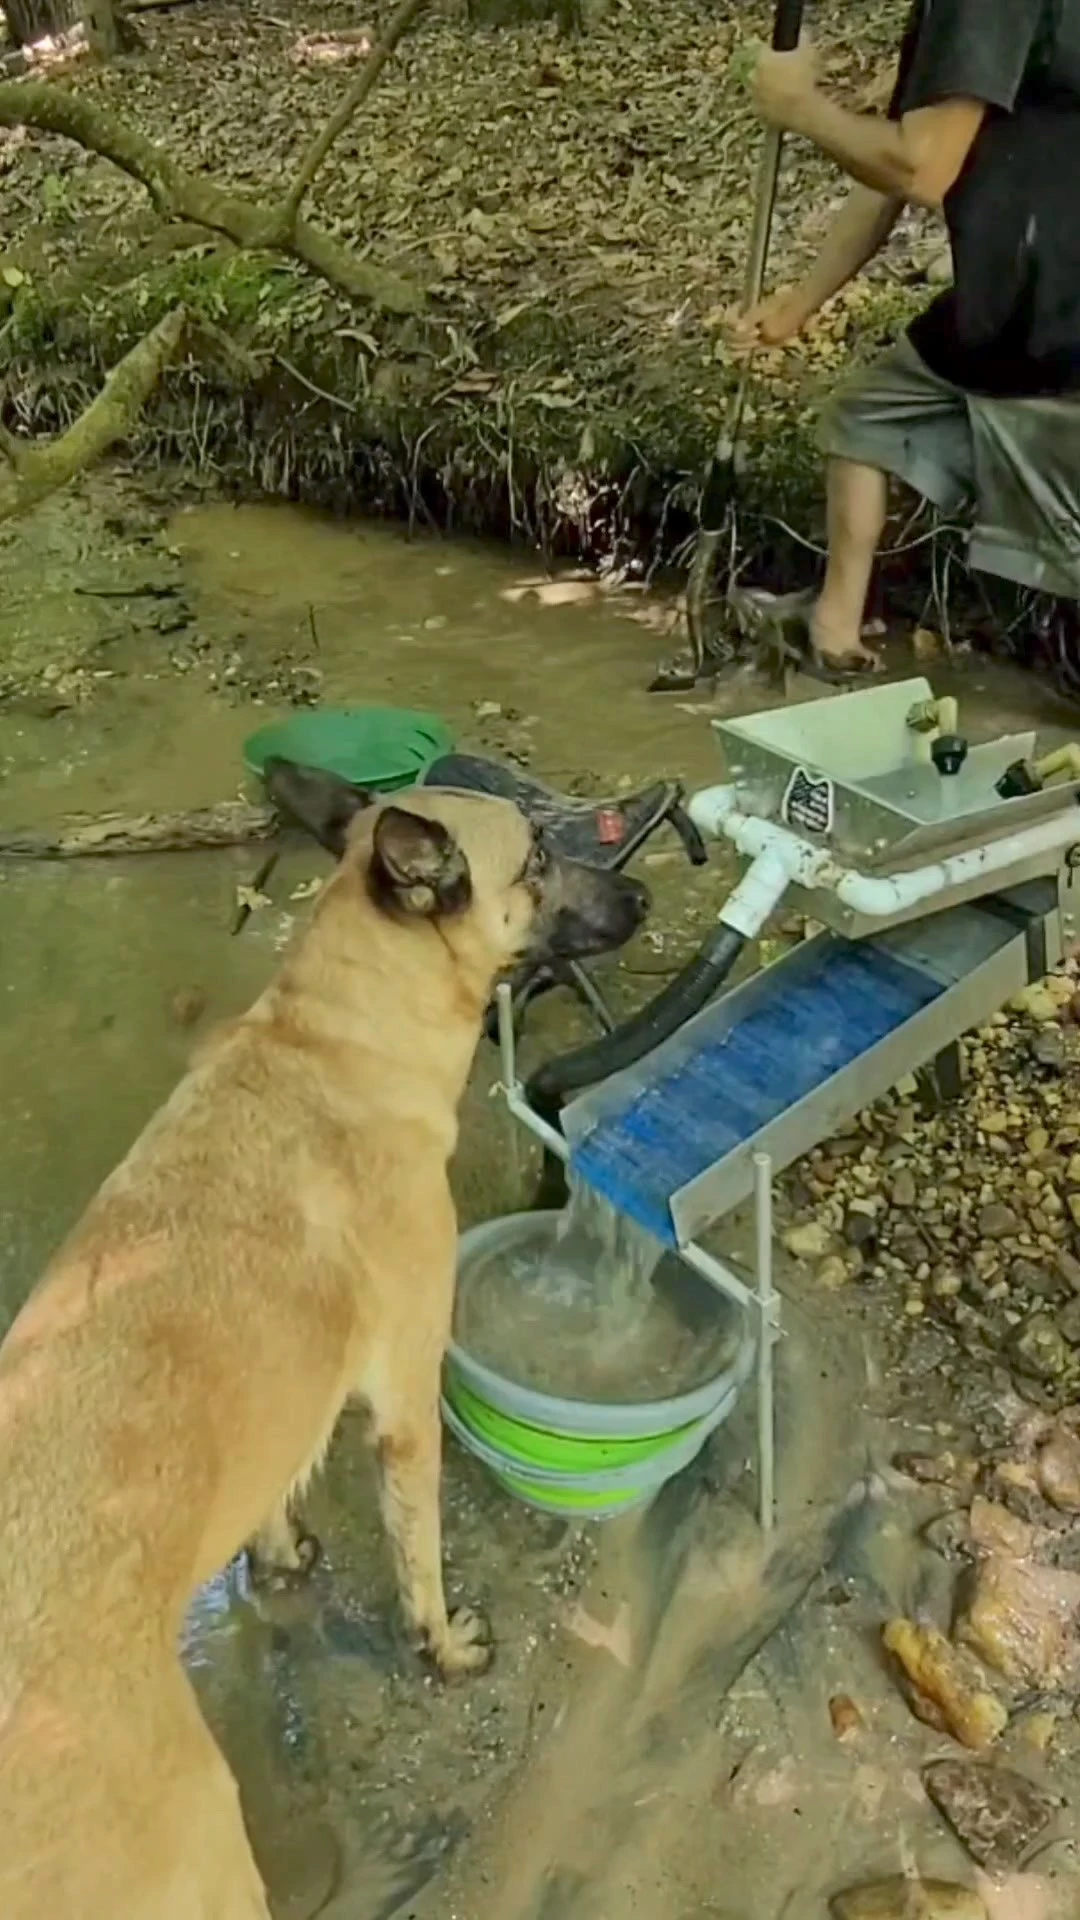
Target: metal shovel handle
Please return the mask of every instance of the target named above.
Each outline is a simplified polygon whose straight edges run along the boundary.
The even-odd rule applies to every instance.
[[[783,139],[781,130],[769,127],[766,131],[759,167],[750,247],[744,291],[744,311],[748,311],[761,300],[772,228]],[[801,34],[805,0],[778,0],[773,26],[772,45],[775,52],[791,52],[797,48]]]
[[[687,611],[692,656],[699,671],[705,656],[703,608],[732,489],[735,449],[740,436],[753,371],[749,360],[744,365],[731,407],[724,437],[725,454],[718,449],[707,469],[702,492],[699,533],[687,587]],[[744,314],[758,303],[762,295],[773,222],[783,138],[779,129],[767,128],[760,160],[742,305]],[[777,0],[771,40],[774,52],[791,52],[797,48],[801,35],[805,0]]]
[[[797,48],[801,34],[805,0],[778,0],[774,17],[772,41],[773,50],[777,52],[790,52]]]

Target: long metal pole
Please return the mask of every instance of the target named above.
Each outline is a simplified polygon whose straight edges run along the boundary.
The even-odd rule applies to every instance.
[[[707,654],[704,610],[732,490],[735,460],[753,369],[749,359],[744,364],[720,442],[707,469],[702,492],[699,532],[687,585],[686,601],[690,656],[690,685],[701,674]],[[767,127],[758,170],[743,296],[743,313],[757,305],[762,295],[776,202],[783,141],[781,129]],[[772,39],[774,51],[789,52],[798,47],[802,28],[803,0],[777,0]],[[664,690],[669,683],[662,671],[653,684],[653,690]],[[681,678],[670,685],[682,684]]]
[[[774,1393],[775,1291],[773,1280],[772,1161],[768,1154],[756,1153],[753,1160],[755,1205],[757,1300],[759,1309],[758,1386],[758,1446],[760,1519],[763,1534],[771,1534],[775,1523],[775,1397]]]

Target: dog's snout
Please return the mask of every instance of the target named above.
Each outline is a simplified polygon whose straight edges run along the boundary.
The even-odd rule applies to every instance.
[[[554,875],[551,894],[534,934],[533,949],[564,958],[582,957],[617,949],[633,936],[651,909],[651,897],[645,885],[626,874],[598,869],[583,862],[562,862]]]

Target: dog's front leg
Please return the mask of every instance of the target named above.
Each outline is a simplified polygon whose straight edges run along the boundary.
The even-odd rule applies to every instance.
[[[442,1573],[440,1508],[441,1424],[437,1397],[432,1397],[422,1409],[375,1410],[383,1515],[392,1546],[400,1595],[407,1620],[420,1646],[446,1677],[482,1671],[490,1662],[492,1650],[489,1626],[480,1614],[466,1608],[447,1614]]]

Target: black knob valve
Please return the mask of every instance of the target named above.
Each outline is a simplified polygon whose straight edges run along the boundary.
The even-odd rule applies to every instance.
[[[959,773],[968,756],[969,749],[967,741],[955,735],[941,735],[932,743],[931,750],[932,762],[942,776],[954,776]]]
[[[1011,764],[996,784],[996,791],[1002,799],[1025,797],[1041,791],[1040,783],[1027,763],[1021,759]]]

